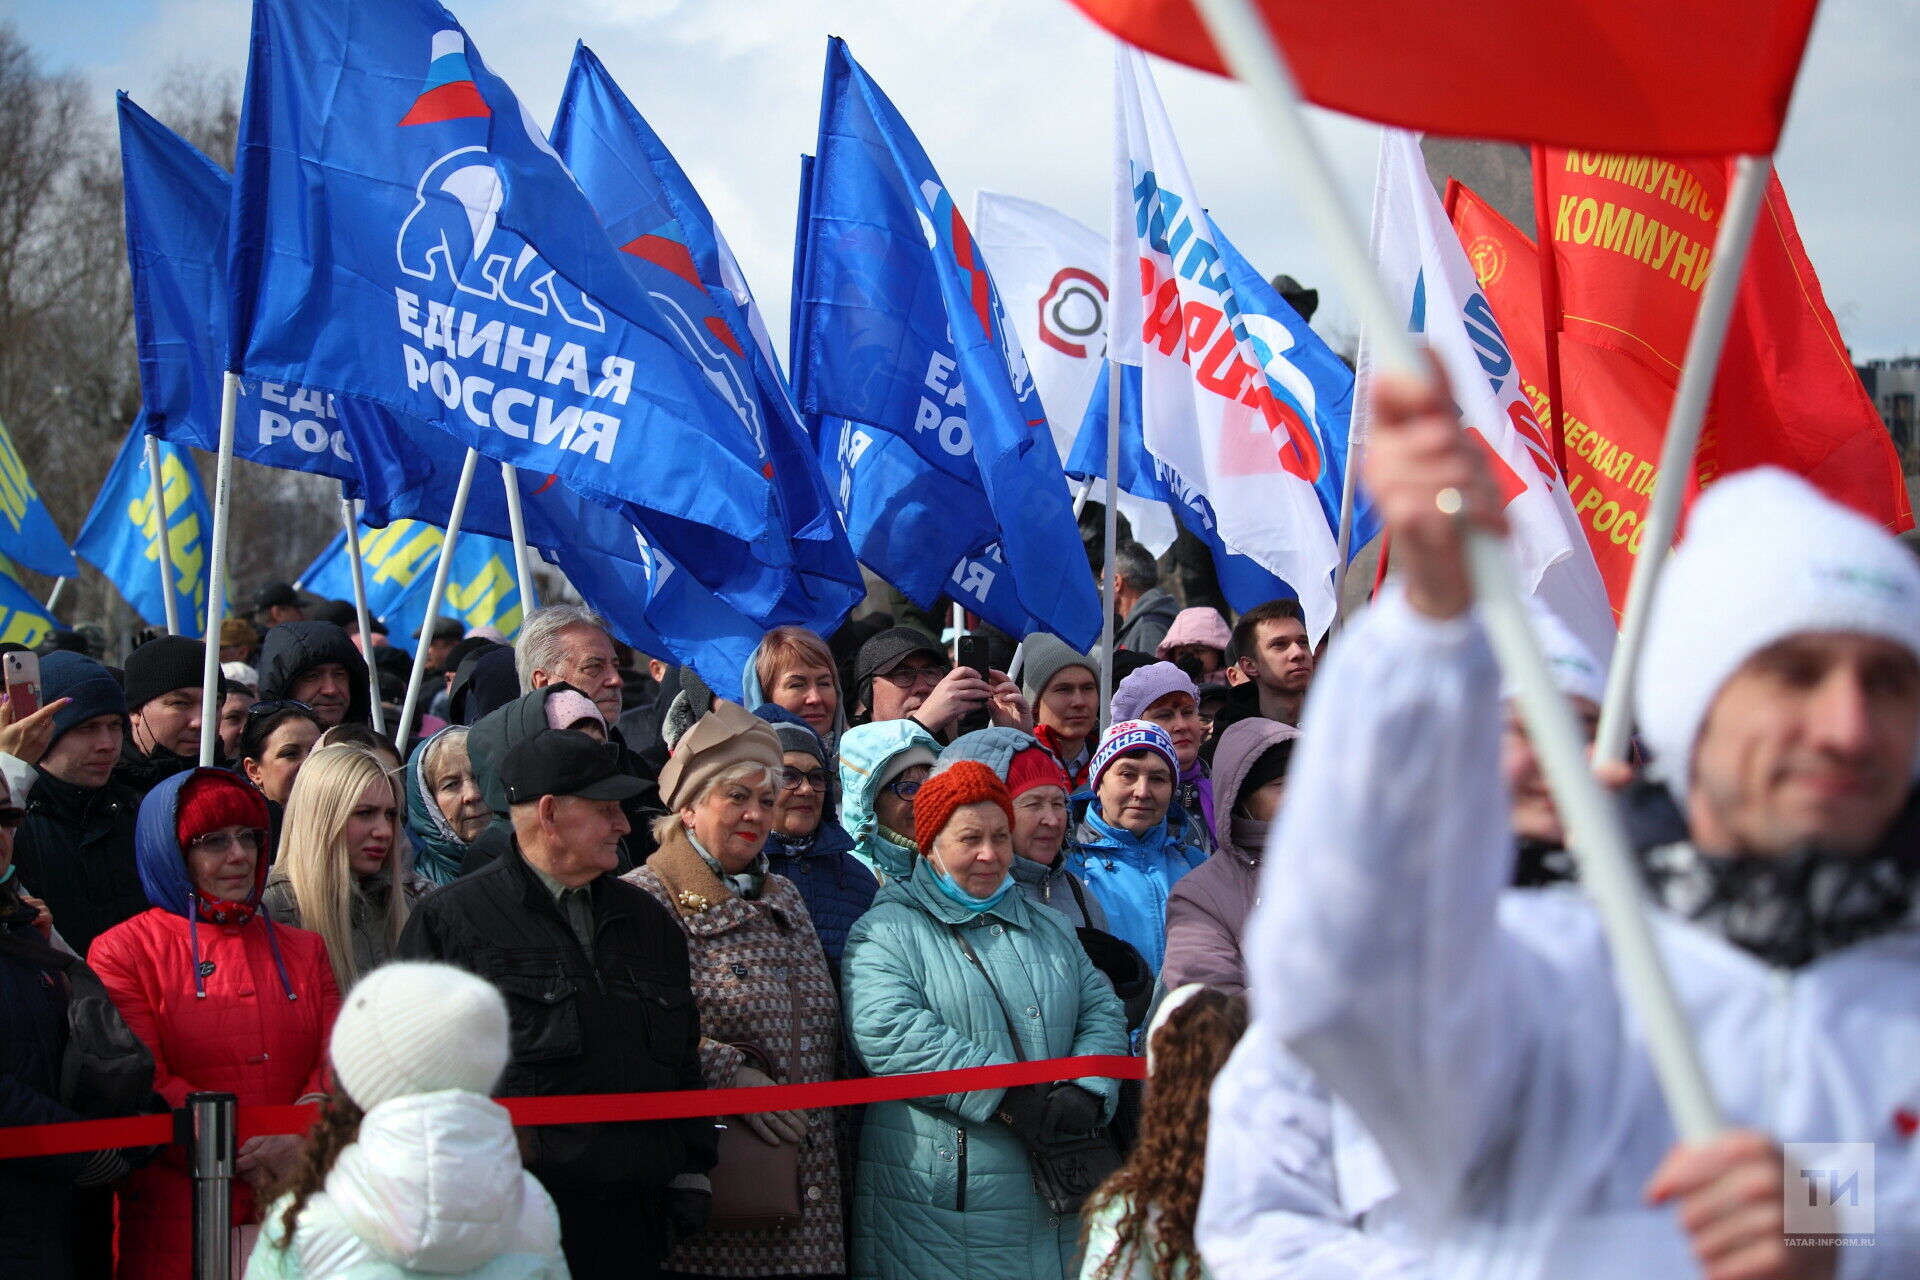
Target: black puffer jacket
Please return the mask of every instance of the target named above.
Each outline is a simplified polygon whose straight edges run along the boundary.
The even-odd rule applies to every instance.
[[[138,750],[130,734],[123,742],[120,758],[112,773],[112,780],[130,790],[136,796],[136,804],[162,780],[198,766],[197,758],[182,755],[157,745],[150,753]]]
[[[474,775],[496,820],[469,844],[460,874],[469,875],[499,858],[512,838],[509,807],[499,767],[514,746],[548,728],[545,706],[548,697],[561,690],[574,688],[561,682],[536,689],[489,713],[473,725],[468,736],[468,752]],[[615,874],[623,874],[641,863],[656,847],[651,835],[651,821],[662,811],[654,776],[621,744],[623,770],[649,783],[649,788],[621,805],[633,829],[622,843],[622,862]]]
[[[0,953],[0,1126],[66,1123],[86,1118],[56,1100],[67,1037],[68,984],[64,975],[23,958]],[[73,1274],[70,1246],[71,1184],[89,1163],[87,1154],[69,1154],[0,1161],[0,1250],[6,1276],[32,1280],[64,1278]],[[33,914],[19,903],[10,886],[0,892],[0,930],[36,944],[42,941],[29,922]]]
[[[485,978],[502,991],[510,1011],[512,1056],[497,1095],[520,1096],[645,1092],[701,1088],[700,1033],[684,936],[668,912],[643,890],[605,873],[589,885],[595,925],[591,960],[580,947],[553,897],[511,841],[498,861],[421,899],[398,946],[398,958],[449,962]],[[624,1187],[661,1190],[675,1176],[709,1170],[716,1158],[717,1140],[710,1120],[691,1120],[539,1126],[521,1129],[526,1168],[556,1194]]]
[[[301,621],[278,624],[268,631],[261,651],[259,698],[264,702],[288,699],[297,680],[307,669],[323,663],[339,663],[347,669],[351,691],[345,723],[368,724],[371,719],[371,699],[367,664],[345,631],[336,624],[322,621]]]
[[[26,815],[15,839],[14,862],[19,883],[45,902],[61,935],[77,953],[84,957],[96,936],[150,907],[137,870],[134,832],[141,797],[114,780],[99,788],[82,788],[41,771],[26,805]]]

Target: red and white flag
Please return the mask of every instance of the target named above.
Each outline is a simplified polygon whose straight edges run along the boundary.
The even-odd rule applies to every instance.
[[[1249,558],[1296,589],[1313,639],[1325,632],[1335,611],[1332,577],[1338,558],[1334,537],[1314,486],[1326,461],[1310,426],[1314,411],[1287,382],[1266,372],[1272,350],[1258,350],[1226,272],[1203,201],[1191,179],[1142,52],[1118,44],[1115,67],[1116,148],[1112,218],[1112,357],[1119,375],[1139,385],[1143,444],[1172,493],[1211,525],[1228,550]]]
[[[1004,307],[1015,326],[1063,464],[1068,460],[1106,354],[1110,251],[1106,237],[1048,205],[983,190],[975,196],[974,237],[989,266]],[[1171,546],[1177,533],[1173,513],[1163,504],[1122,492],[1117,505],[1131,526],[1134,538],[1157,557]],[[1102,498],[1105,489],[1097,483],[1093,496]]]
[[[1618,632],[1606,588],[1556,467],[1547,435],[1532,412],[1510,347],[1427,174],[1417,137],[1397,129],[1383,132],[1370,246],[1390,298],[1441,363],[1469,434],[1481,444],[1502,495],[1522,587],[1549,607],[1604,662],[1609,658]],[[1363,333],[1355,400],[1357,413],[1367,412],[1372,345]]]

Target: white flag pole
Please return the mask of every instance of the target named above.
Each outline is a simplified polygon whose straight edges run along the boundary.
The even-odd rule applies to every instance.
[[[354,503],[344,482],[340,485],[340,508],[346,546],[348,552],[358,631],[361,638],[361,650],[368,669],[371,727],[378,733],[385,734],[384,711],[381,700],[377,667],[373,660],[373,643],[363,558],[358,529],[359,523]]]
[[[1078,488],[1073,500],[1072,509],[1074,519],[1078,520],[1085,505],[1088,500],[1093,484],[1093,480],[1090,476],[1078,482]]]
[[[516,469],[511,464],[503,462],[501,466],[523,618],[536,607],[530,554]]]
[[[1651,938],[1632,855],[1617,812],[1591,772],[1571,709],[1552,683],[1520,595],[1506,547],[1483,532],[1468,535],[1468,560],[1482,622],[1503,671],[1517,690],[1516,701],[1569,834],[1584,885],[1602,921],[1628,1001],[1645,1029],[1652,1063],[1680,1136],[1690,1142],[1713,1136],[1723,1127],[1685,1019]],[[1351,299],[1383,370],[1425,380],[1432,379],[1390,302],[1355,222],[1344,208],[1331,170],[1308,128],[1294,79],[1251,0],[1196,0],[1196,7],[1232,73],[1248,88],[1286,172],[1342,289]]]
[[[1711,395],[1750,245],[1772,174],[1771,156],[1740,156],[1737,161],[1714,246],[1712,264],[1695,317],[1662,448],[1657,482],[1643,522],[1642,554],[1636,557],[1593,748],[1596,761],[1623,761],[1627,758],[1632,719],[1631,706],[1637,660],[1644,643],[1654,588],[1674,538],[1690,471]]]
[[[169,519],[165,501],[161,453],[157,438],[149,433],[144,440],[145,459],[149,473],[150,501],[158,522],[156,553],[164,604],[164,616],[168,634],[181,634],[177,594],[175,590],[169,532]]]
[[[1110,358],[1107,362],[1108,387],[1108,415],[1105,508],[1103,515],[1104,557],[1102,592],[1102,630],[1098,722],[1107,718],[1113,689],[1115,630],[1115,595],[1119,445],[1121,402],[1121,366]],[[1116,270],[1114,280],[1123,278]]]
[[[479,460],[478,450],[468,448],[450,513],[415,652],[399,723],[394,732],[396,744],[404,757],[420,694],[427,663],[427,651],[434,623],[444,598],[455,546]]]
[[[51,616],[69,580],[64,576],[57,579],[44,605],[45,611]]]
[[[224,376],[217,458],[212,537],[209,550],[208,595],[203,635],[204,647],[202,722],[199,762],[202,767],[214,766],[219,739],[220,678],[219,637],[227,590],[226,553],[229,525],[234,442],[240,381],[238,373],[230,370]]]
[[[1360,450],[1358,427],[1361,420],[1361,409],[1355,404],[1350,416],[1341,504],[1337,534],[1337,562],[1335,571],[1333,628],[1337,629],[1344,621],[1343,600],[1349,565]]]

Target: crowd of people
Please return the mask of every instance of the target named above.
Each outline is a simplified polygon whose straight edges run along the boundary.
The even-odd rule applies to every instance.
[[[1180,1279],[1405,1276],[1682,1274],[1692,1264],[1716,1280],[1913,1274],[1915,1053],[1913,785],[1920,763],[1920,564],[1887,536],[1778,472],[1725,480],[1701,502],[1658,598],[1636,706],[1646,766],[1622,786],[1666,958],[1733,1132],[1709,1143],[1676,1144],[1635,1019],[1622,1007],[1553,802],[1473,616],[1452,489],[1489,528],[1497,505],[1448,411],[1387,386],[1366,477],[1393,541],[1397,578],[1320,660],[1297,602],[1276,599],[1238,615],[1179,606],[1137,548],[1121,547],[1115,652],[1088,656],[1043,633],[1022,638],[1010,671],[961,666],[929,631],[866,614],[829,637],[786,626],[764,636],[728,701],[691,670],[629,651],[584,607],[553,604],[526,617],[516,641],[435,625],[426,713],[393,740],[369,727],[374,700],[397,705],[395,650],[277,582],[220,633],[220,724],[202,724],[202,642],[159,635],[113,666],[68,648],[41,657],[41,709],[0,722],[0,1125],[38,1124],[179,1108],[193,1091],[231,1091],[243,1105],[319,1104],[311,1133],[245,1140],[230,1210],[237,1268],[265,1277],[371,1275]],[[0,1161],[0,1271],[49,1278],[190,1276],[190,1177],[178,1147]],[[1098,1076],[847,1107],[666,1120],[512,1125],[492,1098],[749,1088],[1087,1056],[1141,1055],[1146,1084]],[[1880,1248],[1793,1247],[1782,1221],[1780,1142],[1843,1137],[1880,1146]],[[1590,727],[1604,690],[1604,664],[1543,610],[1535,625],[1558,688]]]

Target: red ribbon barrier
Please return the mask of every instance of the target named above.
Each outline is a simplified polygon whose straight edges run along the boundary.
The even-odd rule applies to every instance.
[[[939,1096],[1087,1077],[1144,1080],[1146,1066],[1141,1058],[1119,1055],[1089,1055],[958,1069],[800,1084],[648,1093],[499,1098],[518,1126],[602,1122],[650,1121],[788,1110],[806,1110]],[[0,1128],[0,1159],[166,1144],[174,1139],[174,1117],[167,1114],[50,1125]],[[318,1108],[312,1105],[242,1106],[239,1110],[239,1138],[305,1133]]]

